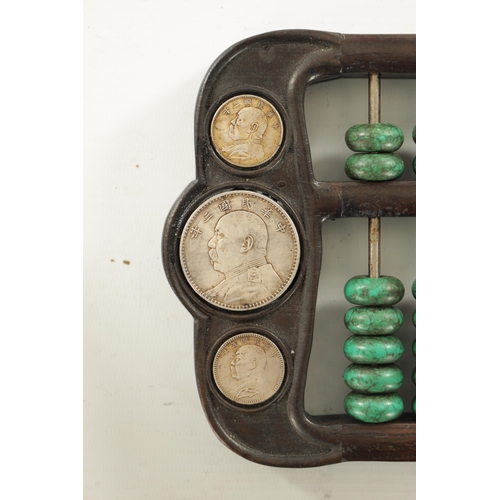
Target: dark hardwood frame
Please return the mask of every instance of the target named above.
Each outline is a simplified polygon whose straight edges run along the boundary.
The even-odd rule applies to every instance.
[[[312,342],[315,308],[321,261],[321,225],[324,220],[344,217],[373,217],[416,216],[415,181],[367,182],[319,182],[314,178],[304,112],[304,97],[306,86],[317,82],[339,78],[366,78],[368,73],[377,72],[384,78],[416,78],[415,35],[350,35],[304,30],[291,30],[267,33],[239,42],[221,55],[210,68],[201,87],[197,103],[195,120],[196,178],[181,195],[170,212],[164,230],[162,245],[164,267],[171,286],[195,319],[194,338],[196,379],[203,408],[214,431],[224,444],[243,457],[262,464],[285,467],[309,467],[354,460],[413,461],[416,455],[416,423],[414,414],[405,414],[394,422],[381,424],[363,424],[346,415],[310,416],[304,410],[304,393],[308,363]],[[185,279],[179,262],[179,243],[183,227],[193,210],[206,199],[219,192],[235,188],[259,191],[283,204],[297,226],[301,242],[301,264],[293,284],[284,295],[268,306],[246,312],[232,312],[213,307],[195,294]],[[227,401],[217,390],[212,377],[211,364],[217,348],[230,336],[245,331],[263,333],[280,345],[285,355],[286,372],[284,385],[271,400],[255,407],[244,407]],[[281,114],[284,126],[284,140],[278,153],[264,166],[248,169],[232,167],[218,156],[211,143],[210,124],[214,113],[225,100],[239,94],[255,94],[270,100]]]

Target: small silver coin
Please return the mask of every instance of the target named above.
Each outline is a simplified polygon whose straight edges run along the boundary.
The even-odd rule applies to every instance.
[[[215,306],[229,310],[249,310],[261,307],[275,300],[286,292],[297,272],[300,259],[300,245],[297,231],[290,217],[279,204],[262,194],[244,190],[227,191],[212,197],[197,208],[189,218],[183,230],[180,245],[180,261],[187,281],[198,295]]]
[[[244,405],[251,405],[263,402],[274,396],[281,386],[285,373],[285,365],[283,355],[275,343],[262,335],[254,333],[242,333],[234,336],[227,340],[217,351],[213,364],[213,375],[217,386],[224,396],[234,402]]]
[[[216,112],[212,120],[211,129],[211,136],[214,147],[221,157],[233,165],[247,168],[261,165],[269,160],[277,153],[283,138],[283,126],[281,118],[275,107],[267,100],[257,96],[245,94],[233,97],[222,104]]]

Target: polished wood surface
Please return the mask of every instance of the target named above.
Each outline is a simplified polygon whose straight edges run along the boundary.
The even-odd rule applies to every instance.
[[[314,417],[307,414],[304,408],[304,390],[311,346],[321,260],[321,223],[328,218],[415,216],[415,181],[367,182],[319,182],[314,178],[304,113],[304,95],[306,86],[324,80],[347,77],[366,78],[368,72],[379,72],[382,78],[415,78],[415,37],[411,35],[346,35],[322,32],[290,30],[263,34],[236,44],[219,57],[208,72],[198,97],[195,122],[196,179],[178,199],[166,222],[163,238],[163,260],[168,279],[179,298],[195,318],[194,337],[196,378],[203,408],[215,433],[228,447],[243,457],[262,464],[285,467],[309,467],[351,460],[415,461],[415,416],[408,414],[393,422],[382,424],[362,424],[345,415]],[[256,310],[237,312],[218,309],[196,295],[185,280],[179,261],[179,242],[184,225],[195,208],[211,196],[228,189],[246,189],[260,192],[280,203],[294,220],[301,242],[301,263],[294,281],[285,294],[272,303]],[[269,162],[258,168],[246,169],[232,167],[217,154],[210,139],[210,123],[215,112],[224,101],[237,94],[260,95],[274,103],[283,120],[284,137],[279,151]],[[213,379],[211,366],[218,348],[231,336],[249,331],[267,336],[280,348],[285,359],[286,371],[283,387],[269,401],[250,407],[232,403],[219,392]]]

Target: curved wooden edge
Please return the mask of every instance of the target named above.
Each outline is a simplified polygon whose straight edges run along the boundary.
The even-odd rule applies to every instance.
[[[210,424],[219,438],[236,453],[258,463],[280,467],[310,467],[350,460],[411,460],[411,449],[415,447],[415,425],[410,422],[372,425],[360,424],[345,416],[311,417],[305,414],[303,400],[308,361],[311,348],[315,306],[321,259],[321,220],[327,218],[382,215],[387,216],[412,215],[412,208],[402,206],[409,201],[407,191],[412,189],[411,184],[397,183],[392,189],[379,183],[319,183],[313,177],[303,106],[305,86],[315,82],[334,78],[361,76],[372,70],[387,76],[409,77],[413,74],[415,37],[411,35],[351,35],[299,30],[286,30],[261,35],[240,42],[221,55],[207,73],[197,101],[195,130],[197,179],[179,199],[168,218],[163,237],[163,257],[165,269],[171,285],[195,319],[195,352],[196,374],[201,401]],[[178,256],[179,236],[191,210],[210,192],[230,186],[256,190],[275,197],[288,205],[301,229],[303,249],[301,266],[291,293],[268,308],[246,315],[214,310],[195,295],[183,278]],[[210,385],[209,353],[224,333],[240,328],[244,323],[279,337],[294,358],[290,361],[288,387],[272,405],[258,411],[244,411],[226,404]],[[216,155],[208,133],[211,117],[222,101],[239,92],[254,92],[273,101],[277,105],[285,123],[285,141],[275,158],[264,168],[242,172],[229,167]],[[395,200],[401,205],[396,211],[392,206]],[[402,444],[390,444],[388,436]],[[358,190],[370,191],[361,195]]]

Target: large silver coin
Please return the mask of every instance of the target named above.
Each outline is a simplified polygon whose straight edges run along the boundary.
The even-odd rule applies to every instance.
[[[272,397],[280,388],[285,374],[285,366],[282,353],[274,343],[264,336],[254,333],[244,333],[233,336],[219,348],[213,362],[213,375],[217,386],[222,393],[232,401],[245,405],[257,404],[265,401]]]
[[[300,257],[300,248],[298,235],[292,220],[282,207],[266,196],[250,191],[237,190],[225,192],[212,197],[196,209],[187,222],[182,233],[180,248],[181,265],[187,280],[198,295],[212,304],[228,310],[250,310],[264,306],[282,295],[290,285],[297,271]]]
[[[281,118],[275,107],[268,100],[252,95],[240,95],[232,98],[223,103],[216,112],[212,120],[211,129],[212,142],[218,154],[231,164],[241,167],[253,167],[263,164],[274,156],[278,150],[283,138],[283,127]]]

